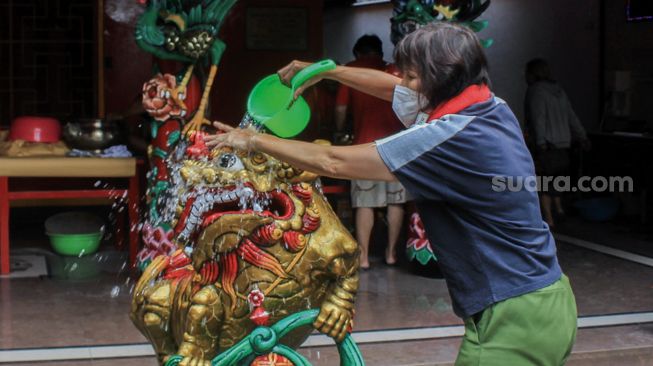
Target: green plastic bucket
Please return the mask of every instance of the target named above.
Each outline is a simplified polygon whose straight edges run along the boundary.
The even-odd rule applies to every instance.
[[[87,234],[55,234],[47,233],[50,239],[51,244],[54,250],[59,254],[69,256],[79,256],[92,254],[98,251],[102,236],[102,232]]]
[[[104,221],[96,216],[86,212],[67,212],[54,215],[46,220],[45,224],[46,234],[49,236],[52,247],[58,254],[69,256],[80,256],[92,254],[98,250],[103,234]]]
[[[304,83],[319,74],[336,68],[336,64],[331,60],[324,60],[307,67],[300,71],[291,81],[291,88],[283,84],[277,74],[270,75],[259,82],[250,93],[247,104],[248,114],[255,122],[262,125],[279,137],[286,138],[294,137],[303,131],[309,122],[311,113],[308,105],[301,95],[291,106],[295,91]]]

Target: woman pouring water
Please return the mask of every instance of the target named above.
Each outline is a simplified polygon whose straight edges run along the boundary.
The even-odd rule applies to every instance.
[[[332,147],[281,139],[249,129],[234,129],[219,122],[214,125],[227,133],[207,137],[207,144],[216,147],[230,146],[237,149],[262,151],[301,169],[332,177],[346,179],[399,180],[414,197],[431,243],[438,243],[434,248],[450,293],[455,313],[464,319],[466,331],[455,365],[562,365],[570,353],[575,339],[577,314],[574,297],[567,277],[563,275],[557,259],[554,239],[540,213],[537,193],[527,189],[509,190],[493,185],[494,178],[526,177],[535,176],[532,158],[524,143],[519,123],[506,103],[491,93],[486,57],[474,32],[446,22],[427,26],[409,35],[396,46],[395,59],[405,78],[401,79],[381,71],[343,67],[336,68],[308,81],[297,93],[324,78],[335,80],[358,90],[392,102],[395,112],[408,129],[374,143],[354,146]],[[309,63],[295,61],[279,71],[279,76],[286,83]],[[329,335],[336,319],[320,317],[314,326]]]

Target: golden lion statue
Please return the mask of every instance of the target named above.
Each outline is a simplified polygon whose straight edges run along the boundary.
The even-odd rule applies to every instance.
[[[169,219],[174,229],[174,243],[178,249],[171,255],[158,256],[148,266],[135,287],[130,317],[138,328],[152,343],[162,363],[174,354],[183,357],[182,365],[208,365],[215,356],[233,346],[259,325],[273,324],[291,314],[313,308],[321,308],[315,327],[339,341],[350,331],[358,282],[358,245],[341,223],[321,192],[317,175],[296,169],[265,154],[237,152],[226,149],[209,152],[202,148],[200,134],[190,140],[199,143],[194,146],[178,146],[186,151],[171,154],[170,172],[172,185],[161,199],[166,202],[163,217]],[[290,333],[281,343],[296,349],[314,328],[304,327]]]

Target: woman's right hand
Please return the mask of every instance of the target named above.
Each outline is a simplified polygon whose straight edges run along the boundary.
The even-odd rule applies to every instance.
[[[295,60],[290,63],[278,71],[277,73],[282,83],[290,87],[291,85],[291,81],[296,74],[305,68],[311,65],[312,63]],[[306,89],[322,80],[324,78],[320,76],[315,76],[307,81],[298,88],[296,90],[293,99],[297,99]]]
[[[218,130],[217,134],[204,136],[204,141],[207,147],[214,149],[219,149],[225,147],[231,147],[238,150],[245,151],[253,151],[255,140],[258,133],[252,129],[249,128],[245,129],[235,128],[221,122],[215,121],[212,125]]]

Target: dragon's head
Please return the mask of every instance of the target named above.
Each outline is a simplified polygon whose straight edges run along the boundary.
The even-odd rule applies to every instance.
[[[210,53],[216,63],[219,60],[224,49],[222,45],[213,50],[214,43],[221,43],[217,37],[223,22],[236,0],[136,0],[147,7],[137,23],[135,38],[139,46],[146,51],[162,59],[191,63]]]
[[[298,253],[306,247],[309,235],[319,228],[321,220],[318,201],[325,200],[317,183],[317,175],[306,171],[302,171],[262,153],[255,152],[249,153],[224,149],[209,151],[195,145],[186,148],[185,157],[173,177],[178,182],[170,194],[176,201],[173,223],[175,241],[180,248],[184,248],[192,266],[206,284],[215,282],[221,273],[222,288],[228,293],[234,295],[233,286],[241,260],[268,271],[281,278],[288,276],[279,260],[265,249],[278,245],[291,253]]]
[[[479,24],[473,24],[472,21],[482,14],[486,10],[490,4],[490,0],[393,0],[394,6],[394,15],[391,20],[392,26],[392,41],[396,44],[406,35],[427,24],[438,21],[451,21],[464,23],[470,26],[476,31],[482,29]]]

